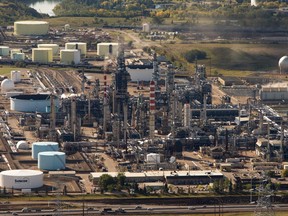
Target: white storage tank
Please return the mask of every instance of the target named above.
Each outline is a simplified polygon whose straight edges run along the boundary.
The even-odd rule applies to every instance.
[[[160,163],[160,154],[154,153],[149,153],[148,155],[147,153],[147,158],[146,159],[147,163],[156,163],[156,164]]]
[[[38,160],[38,154],[41,152],[46,152],[57,151],[59,150],[59,146],[57,142],[50,142],[46,141],[48,142],[34,142],[32,145],[32,158]]]
[[[14,82],[10,79],[4,79],[1,83],[1,93],[5,93],[14,89],[15,87]]]
[[[80,62],[80,51],[76,49],[65,49],[60,51],[60,62],[64,64],[79,64]]]
[[[11,59],[17,61],[24,61],[25,59],[25,54],[23,53],[12,53],[11,55]]]
[[[148,33],[151,31],[151,27],[149,23],[144,23],[142,26],[142,31]]]
[[[25,189],[29,189],[38,188],[43,186],[43,172],[34,170],[29,170],[21,169],[19,170],[12,170],[2,171],[0,174],[0,187],[4,188]]]
[[[70,24],[65,24],[64,27],[65,32],[66,31],[70,30]]]
[[[22,81],[21,80],[21,72],[19,71],[11,71],[11,79],[14,83]]]
[[[33,48],[32,51],[32,60],[33,62],[44,63],[48,63],[53,61],[53,52],[52,48]]]
[[[51,105],[50,98],[50,94],[24,94],[20,95],[12,96],[10,99],[10,109],[14,111],[23,112],[40,112],[45,113],[47,112],[46,107]],[[54,103],[56,107],[59,106],[59,100],[55,98]]]
[[[57,56],[59,53],[59,45],[57,44],[38,44],[38,48],[51,48],[53,52],[53,56]]]
[[[45,21],[16,21],[18,22],[14,22],[14,34],[17,35],[44,35],[48,34],[49,27],[49,23]]]
[[[24,150],[28,150],[29,148],[29,143],[28,145],[27,141],[22,140],[18,142],[17,141],[16,148],[19,149]]]
[[[69,42],[65,44],[65,49],[75,49],[80,50],[80,54],[86,56],[87,52],[87,43],[79,42]]]
[[[10,50],[8,46],[0,46],[0,56],[9,56],[9,54]]]
[[[40,152],[38,155],[38,168],[42,170],[53,170],[53,171],[57,170],[61,170],[65,169],[66,165],[66,156],[64,152],[52,151],[48,151],[44,152]]]
[[[284,170],[288,170],[288,165],[285,165],[283,166]]]
[[[23,53],[23,50],[21,49],[11,49],[10,52],[10,58],[13,59],[14,52],[15,53]]]
[[[109,56],[117,57],[118,55],[119,44],[117,43],[98,43],[97,46],[97,55],[102,56],[108,57]]]

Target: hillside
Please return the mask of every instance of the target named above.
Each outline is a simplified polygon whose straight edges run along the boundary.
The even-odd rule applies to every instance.
[[[29,7],[23,3],[21,3],[15,0],[0,0],[0,24],[1,26],[5,26],[13,24],[14,21],[21,19],[26,20],[24,19],[29,19],[40,18],[43,16],[36,11],[36,10]]]

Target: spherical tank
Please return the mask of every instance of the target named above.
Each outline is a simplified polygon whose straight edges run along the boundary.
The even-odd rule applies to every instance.
[[[23,170],[19,169],[21,170],[12,170],[2,171],[0,174],[0,187],[4,188],[25,189],[29,189],[38,188],[43,186],[43,172],[34,170]]]
[[[50,95],[48,94],[34,94],[26,95],[28,94],[24,94],[20,95],[12,96],[10,99],[10,109],[14,111],[23,112],[39,112],[46,113],[46,107],[49,106],[50,106]],[[57,106],[59,105],[59,101],[57,98],[55,101],[55,106]]]
[[[278,65],[279,65],[280,73],[283,73],[288,72],[288,56],[284,56],[280,58]]]
[[[53,151],[49,151],[47,152],[40,152],[38,155],[38,168],[42,170],[61,170],[65,169],[66,165],[65,153],[63,152]]]
[[[76,49],[80,50],[81,54],[82,55],[86,56],[87,50],[87,43],[79,42],[69,42],[65,44],[65,49]]]
[[[57,151],[59,150],[59,146],[57,142],[34,142],[32,145],[32,158],[38,160],[38,154],[41,152],[46,152]]]
[[[14,82],[10,79],[4,79],[1,83],[1,91],[2,93],[6,93],[6,92],[14,89],[15,87]]]
[[[22,140],[18,142],[17,143],[16,148],[18,149],[25,150],[29,149],[29,145],[26,141]]]
[[[49,23],[45,21],[16,21],[18,22],[14,22],[14,34],[17,35],[45,35],[48,33],[49,27]]]
[[[32,51],[32,60],[33,62],[44,63],[48,63],[53,61],[53,52],[52,48],[33,48]]]
[[[60,59],[61,63],[66,64],[79,64],[80,62],[80,51],[76,49],[64,49],[66,50],[61,50],[60,53]]]
[[[0,56],[9,56],[9,52],[10,50],[8,46],[0,46]]]
[[[38,48],[52,48],[53,54],[53,56],[57,56],[59,52],[59,45],[57,44],[38,44]]]

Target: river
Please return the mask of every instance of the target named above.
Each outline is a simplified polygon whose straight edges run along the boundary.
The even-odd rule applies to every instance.
[[[53,12],[53,8],[60,2],[62,1],[60,0],[43,0],[45,1],[41,0],[43,1],[37,1],[34,3],[29,4],[30,7],[35,9],[36,10],[40,13],[50,14],[48,15],[50,16],[55,16],[55,14]]]

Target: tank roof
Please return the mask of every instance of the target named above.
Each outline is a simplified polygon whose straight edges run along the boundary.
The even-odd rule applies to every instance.
[[[39,156],[40,155],[44,156],[42,155],[47,156],[53,156],[58,155],[56,156],[65,155],[65,153],[64,152],[54,151],[44,151],[46,152],[41,152],[37,155]]]
[[[42,141],[44,142],[34,142],[33,145],[40,145],[38,146],[44,145],[42,146],[51,145],[58,145],[58,142],[54,142],[46,141],[48,142]]]
[[[44,21],[29,20],[24,20],[26,21],[17,21],[14,23],[21,24],[33,24],[37,25],[42,24],[48,24],[48,22]]]
[[[42,172],[37,170],[19,169],[17,170],[10,170],[2,171],[1,174],[4,175],[22,176],[24,177],[28,176],[39,175],[44,173]]]
[[[26,100],[50,100],[50,94],[24,94],[20,95],[12,96],[11,98],[15,99]]]

